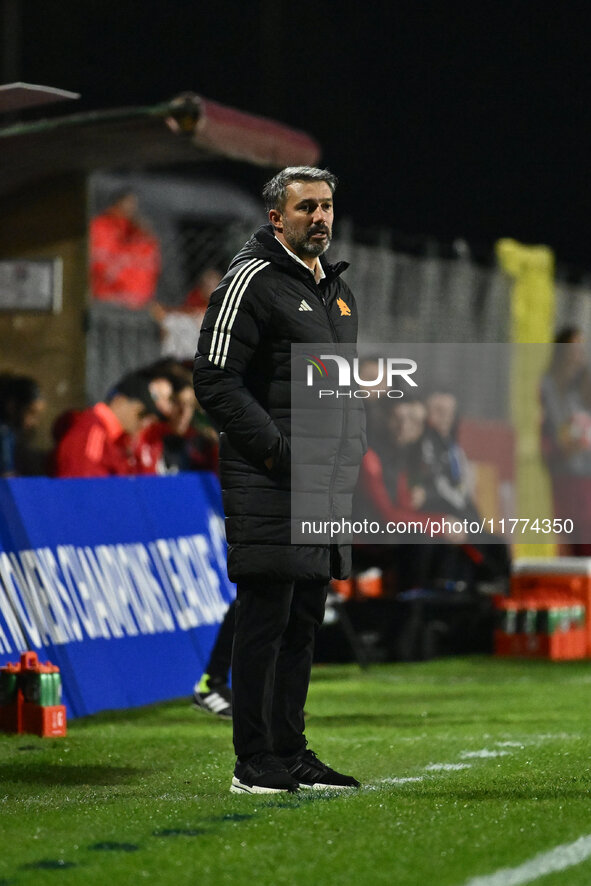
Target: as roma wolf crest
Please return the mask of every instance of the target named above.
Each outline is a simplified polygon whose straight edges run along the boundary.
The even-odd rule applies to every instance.
[[[340,310],[341,316],[351,316],[351,310],[347,305],[342,298],[337,298],[337,304]]]

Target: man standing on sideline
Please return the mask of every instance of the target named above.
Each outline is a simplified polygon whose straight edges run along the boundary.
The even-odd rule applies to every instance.
[[[212,295],[203,323],[193,376],[198,400],[220,429],[220,467],[228,544],[228,575],[238,585],[232,667],[234,745],[237,758],[231,792],[266,793],[297,790],[300,786],[318,789],[359,787],[357,779],[335,772],[306,747],[303,712],[309,684],[316,630],[323,620],[327,586],[331,577],[346,577],[350,568],[350,546],[323,544],[291,544],[290,459],[291,343],[355,343],[357,334],[357,312],[354,297],[341,276],[348,263],[331,264],[323,257],[331,241],[336,177],[327,170],[310,167],[288,167],[272,178],[262,190],[270,223],[260,228],[232,261],[228,272]],[[360,429],[349,425],[346,436],[342,427],[335,428],[332,452],[339,451],[339,469],[335,460],[327,465],[340,491],[353,489],[363,451]]]

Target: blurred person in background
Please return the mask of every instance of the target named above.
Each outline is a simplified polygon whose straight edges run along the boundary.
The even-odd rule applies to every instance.
[[[370,446],[363,459],[355,502],[355,519],[376,521],[385,526],[389,522],[421,525],[425,530],[435,521],[447,520],[453,523],[454,517],[447,511],[420,511],[422,497],[416,483],[420,452],[419,443],[425,430],[426,408],[420,400],[407,395],[402,401],[379,400],[374,409],[383,408],[383,418],[379,421],[381,454]],[[354,548],[354,561],[356,569],[366,569],[376,565],[392,574],[396,591],[425,586],[434,580],[433,561],[438,545],[420,540],[410,544],[410,536],[402,533],[397,536],[389,534],[392,544],[384,545],[356,544]],[[441,534],[440,538],[455,542],[463,542],[465,536],[452,533],[448,535]]]
[[[139,370],[149,380],[150,391],[159,414],[159,419],[143,425],[130,441],[138,474],[173,474],[183,471],[210,471],[218,473],[218,435],[210,425],[193,424],[198,405],[193,386],[192,373],[181,361],[165,358]],[[229,676],[234,630],[234,604],[232,602],[221,624],[204,673],[195,684],[193,691],[193,703],[196,708],[212,713],[223,719],[231,719],[232,714]]]
[[[458,517],[477,520],[479,516],[472,497],[473,492],[468,459],[458,442],[459,419],[457,398],[449,389],[434,389],[426,399],[426,422],[417,454],[419,462],[416,466],[416,473],[412,479],[415,504],[418,508],[443,510]]]
[[[201,411],[194,392],[192,373],[182,362],[172,359],[160,360],[152,369],[153,373],[165,372],[172,384],[173,391],[171,408],[165,422],[152,425],[148,430],[160,430],[163,447],[162,456],[165,473],[176,473],[182,471],[218,471],[218,436],[207,420],[195,423],[196,414]],[[193,704],[196,708],[213,714],[222,719],[232,719],[232,695],[229,683],[235,614],[235,601],[228,609],[220,626],[204,672],[193,687]]]
[[[201,710],[214,714],[222,719],[232,719],[232,691],[229,684],[229,680],[235,624],[236,599],[230,605],[220,626],[204,672],[193,688],[193,704],[196,709]]]
[[[393,498],[403,506],[418,509],[423,503],[420,491],[414,484],[418,474],[419,460],[419,446],[426,429],[426,407],[422,401],[408,395],[404,399],[394,403],[389,410],[386,426],[386,431],[389,447],[387,455],[384,459],[384,477],[386,485]]]
[[[364,504],[378,520],[394,521],[416,520],[418,505],[416,491],[411,485],[410,476],[416,476],[417,446],[425,427],[425,405],[408,395],[404,399],[393,403],[392,400],[382,400],[374,408],[383,410],[383,417],[380,422],[381,430],[378,443],[381,453],[371,445],[364,457],[361,470],[359,488],[365,495]],[[427,515],[418,521],[427,524]],[[428,515],[435,519],[437,515]]]
[[[162,419],[143,427],[133,440],[138,463],[142,472],[163,474],[201,470],[218,472],[218,435],[201,411],[194,392],[191,371],[180,361],[166,357],[140,370],[151,378],[150,386]]]
[[[572,536],[577,540],[573,543],[567,534],[563,537],[563,553],[578,556],[591,556],[591,377],[582,331],[577,327],[569,326],[561,329],[556,335],[551,360],[540,386],[542,414],[541,443],[543,456],[551,478],[555,517],[564,520],[572,520],[574,525]]]
[[[193,359],[197,348],[197,344],[202,322],[210,297],[222,278],[220,271],[214,267],[209,267],[202,271],[195,287],[190,291],[182,305],[173,307],[167,307],[156,301],[151,309],[152,315],[161,328],[161,353],[163,357],[170,357],[180,361]]]
[[[92,219],[89,230],[90,274],[91,295],[94,299],[114,303],[130,309],[142,309],[154,300],[161,267],[161,258],[159,241],[138,212],[138,197],[129,189],[122,189],[115,193],[107,209]]]
[[[169,430],[164,439],[164,457],[168,472],[185,471],[205,471],[218,472],[218,435],[201,409],[195,396],[192,379],[192,373],[180,364],[177,372],[178,382],[173,399],[173,410],[168,422]]]
[[[31,377],[24,375],[17,375],[8,372],[0,374],[0,476],[35,475],[47,473],[47,453],[34,449],[33,440],[46,407],[46,403],[41,393],[38,383]]]
[[[148,474],[168,474],[164,456],[164,439],[170,431],[170,423],[175,407],[174,400],[178,386],[178,381],[167,365],[162,361],[141,368],[139,372],[148,379],[150,393],[154,401],[157,411],[158,419],[150,422],[144,422],[133,436],[132,447],[138,472]]]
[[[79,412],[73,410],[59,417],[54,424],[54,437],[56,445],[53,457],[53,472],[55,477],[93,477],[124,476],[142,473],[134,447],[133,442],[143,426],[163,419],[152,386],[153,379],[139,370],[125,376],[117,383],[104,401]]]
[[[474,485],[469,461],[458,440],[460,421],[457,396],[447,387],[434,387],[426,398],[426,422],[424,431],[418,444],[410,480],[412,498],[416,507],[424,511],[440,510],[462,521],[481,523],[481,516],[474,499]],[[485,531],[475,534],[468,534],[464,543],[457,547],[439,547],[435,566],[441,582],[462,582],[471,588],[479,581],[507,581],[510,570],[510,548],[499,538]]]

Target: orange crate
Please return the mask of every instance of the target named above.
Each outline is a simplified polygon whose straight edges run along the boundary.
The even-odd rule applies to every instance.
[[[586,607],[584,652],[583,657],[591,657],[591,558],[559,557],[555,558],[522,558],[514,561],[511,579],[511,597],[518,601],[532,594],[563,595],[582,603]],[[573,643],[578,650],[581,642],[580,638]]]
[[[66,713],[65,706],[61,705],[49,706],[41,706],[25,702],[23,705],[22,717],[23,721],[23,732],[33,734],[43,737],[60,737],[66,735]]]

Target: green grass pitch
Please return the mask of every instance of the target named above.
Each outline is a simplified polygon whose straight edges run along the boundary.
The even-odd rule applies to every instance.
[[[237,884],[252,886],[334,886],[377,884],[400,886],[509,886],[527,881],[547,886],[587,886],[591,881],[591,848],[582,861],[562,847],[555,868],[536,857],[591,835],[591,770],[589,740],[591,720],[591,666],[586,662],[560,663],[497,660],[477,657],[444,659],[427,663],[376,665],[363,673],[353,665],[315,667],[307,708],[309,745],[330,764],[358,777],[364,786],[357,792],[253,796],[228,793],[233,764],[230,724],[192,709],[187,699],[71,721],[67,738],[51,740],[27,736],[0,736],[0,886],[74,884],[105,886],[151,883],[161,886]]]

